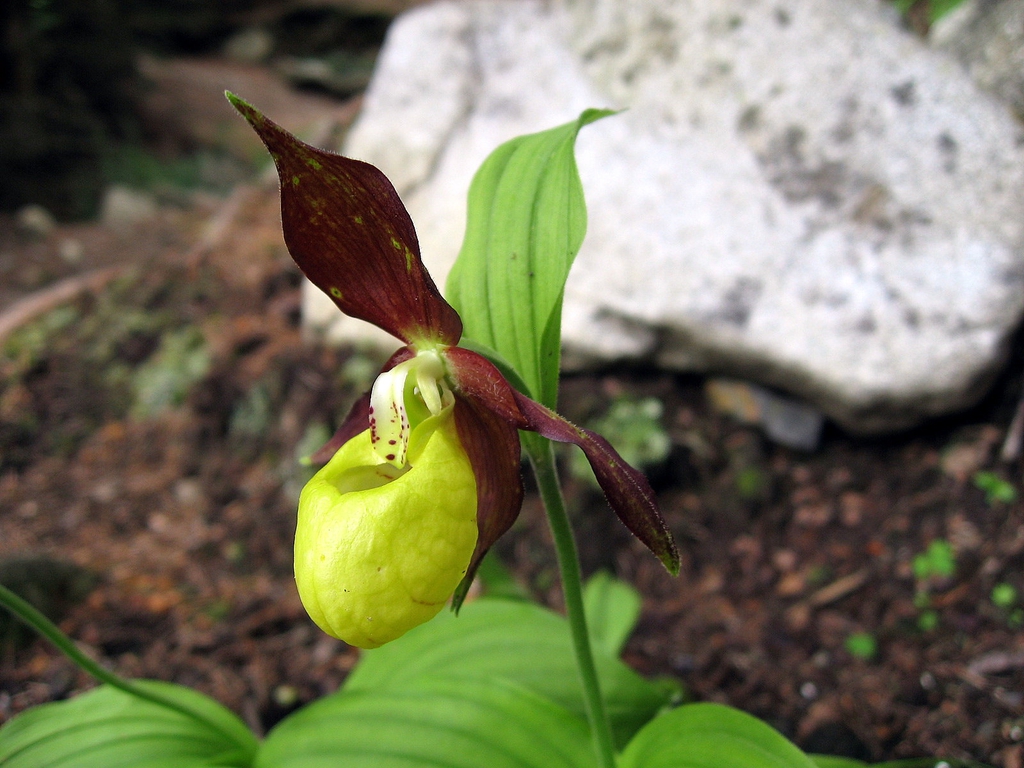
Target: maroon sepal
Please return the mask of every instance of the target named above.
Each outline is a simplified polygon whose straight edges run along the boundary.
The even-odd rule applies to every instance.
[[[659,558],[668,571],[677,576],[680,568],[680,557],[673,538],[657,507],[654,494],[645,476],[627,463],[604,438],[591,431],[575,426],[554,412],[518,392],[513,392],[520,409],[529,422],[528,429],[554,441],[575,444],[583,450],[610,505],[624,525]]]
[[[407,343],[426,340],[444,344],[457,344],[463,330],[458,314],[443,298],[422,263],[413,223],[399,196],[385,175],[374,166],[305,144],[231,93],[228,99],[257,132],[275,161],[281,182],[282,223],[286,244],[293,258],[305,275],[332,299],[345,314],[372,323]]]
[[[369,428],[370,393],[368,391],[355,402],[340,426],[329,441],[311,455],[309,459],[311,464],[323,464],[330,460],[333,456],[346,442]],[[391,356],[379,372],[383,373],[390,370],[400,363],[413,357],[415,353],[408,347],[402,347]]]
[[[455,406],[455,419],[459,437],[472,465],[477,485],[477,504],[478,540],[465,577],[456,589],[451,599],[454,612],[459,610],[481,561],[488,550],[511,526],[520,512],[524,494],[520,466],[520,442],[517,429],[491,410],[488,404],[482,403],[470,396],[457,396]]]

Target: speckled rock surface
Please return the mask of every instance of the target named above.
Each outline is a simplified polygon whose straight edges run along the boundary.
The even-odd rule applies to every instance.
[[[589,233],[567,286],[563,329],[571,363],[640,358],[673,369],[726,372],[780,387],[812,402],[848,429],[864,433],[894,430],[974,401],[997,369],[1024,307],[1024,135],[1005,104],[979,89],[958,63],[903,31],[881,4],[815,0],[689,0],[567,0],[551,4],[512,1],[441,3],[410,11],[393,27],[360,118],[346,142],[345,153],[377,164],[393,179],[416,222],[428,266],[440,284],[461,243],[466,193],[472,173],[490,150],[506,138],[566,122],[587,106],[629,107],[627,112],[587,127],[579,137],[578,156],[590,213]],[[310,294],[305,316],[313,326],[334,322],[337,314]],[[333,324],[331,335],[361,334],[353,320]]]
[[[1019,0],[968,0],[932,28],[929,38],[937,48],[950,52],[962,62],[977,83],[1008,103],[1020,118],[1024,120],[1024,3]]]

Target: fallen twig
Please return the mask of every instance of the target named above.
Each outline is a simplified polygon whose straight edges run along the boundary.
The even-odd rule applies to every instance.
[[[0,341],[4,340],[8,335],[26,323],[54,308],[73,299],[83,292],[99,290],[112,280],[124,273],[125,269],[122,265],[94,270],[87,273],[70,277],[48,286],[17,301],[0,314]]]
[[[822,607],[838,600],[857,590],[867,582],[872,572],[869,568],[862,568],[821,588],[808,597],[806,601],[811,607]]]
[[[808,597],[789,607],[786,611],[787,620],[794,625],[803,625],[810,617],[811,609],[825,606],[842,598],[862,587],[870,578],[872,571],[868,566],[839,579],[814,592]]]
[[[200,238],[187,253],[184,260],[187,266],[194,268],[208,255],[222,243],[243,207],[244,203],[248,201],[254,191],[252,187],[244,185],[238,185],[209,219]]]

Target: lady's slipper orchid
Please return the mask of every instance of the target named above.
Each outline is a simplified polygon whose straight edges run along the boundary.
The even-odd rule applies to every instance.
[[[325,631],[363,649],[379,646],[437,614],[465,575],[477,540],[477,497],[473,468],[457,434],[451,404],[414,426],[401,467],[380,458],[373,449],[369,429],[347,442],[305,487],[300,498],[295,545],[295,574],[299,594],[310,616]]]
[[[333,457],[302,492],[296,538],[296,577],[306,610],[325,631],[355,645],[374,648],[433,616],[453,590],[457,608],[484,554],[517,518],[523,498],[518,430],[529,430],[555,441],[572,443],[584,450],[610,505],[625,525],[674,573],[679,569],[679,556],[644,474],[627,465],[604,438],[572,424],[515,389],[486,357],[458,345],[462,334],[462,319],[440,294],[421,261],[413,223],[393,186],[376,167],[304,144],[242,100],[227,96],[260,136],[273,157],[281,180],[282,221],[286,244],[298,267],[345,313],[378,326],[406,343],[387,363],[368,394],[358,401],[334,437],[313,459]],[[467,512],[474,521],[471,535],[466,526]]]

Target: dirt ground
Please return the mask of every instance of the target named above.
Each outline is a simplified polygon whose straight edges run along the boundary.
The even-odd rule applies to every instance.
[[[299,278],[283,246],[274,188],[241,186],[226,200],[197,194],[140,224],[118,230],[94,225],[61,226],[45,237],[25,235],[10,217],[0,220],[0,326],[16,316],[0,357],[0,579],[42,593],[67,633],[120,674],[173,680],[214,695],[261,733],[292,709],[337,688],[357,658],[356,651],[320,633],[303,614],[291,578],[291,542],[296,494],[310,471],[296,462],[334,427],[348,405],[371,382],[378,359],[363,352],[303,342],[299,327]],[[1004,583],[1024,595],[1024,502],[991,498],[973,482],[978,471],[992,471],[1019,488],[1021,466],[996,459],[1020,391],[1022,363],[1017,359],[980,407],[909,434],[877,441],[857,440],[829,428],[820,449],[808,455],[779,447],[709,407],[699,378],[617,369],[566,378],[562,391],[568,416],[586,424],[623,396],[659,398],[673,450],[650,472],[683,553],[682,575],[673,579],[626,532],[586,483],[567,474],[566,487],[587,572],[607,567],[644,593],[644,615],[624,655],[643,674],[677,678],[694,698],[730,703],[764,718],[805,748],[876,760],[929,755],[976,759],[1004,768],[1024,766],[1024,641],[1019,604],[995,605],[991,591]],[[4,650],[0,665],[0,722],[38,703],[71,696],[92,683],[52,649],[3,623]],[[559,607],[556,567],[538,500],[530,494],[519,522],[496,548],[516,576],[542,602]],[[935,542],[951,547],[953,573],[915,571],[914,559]]]

